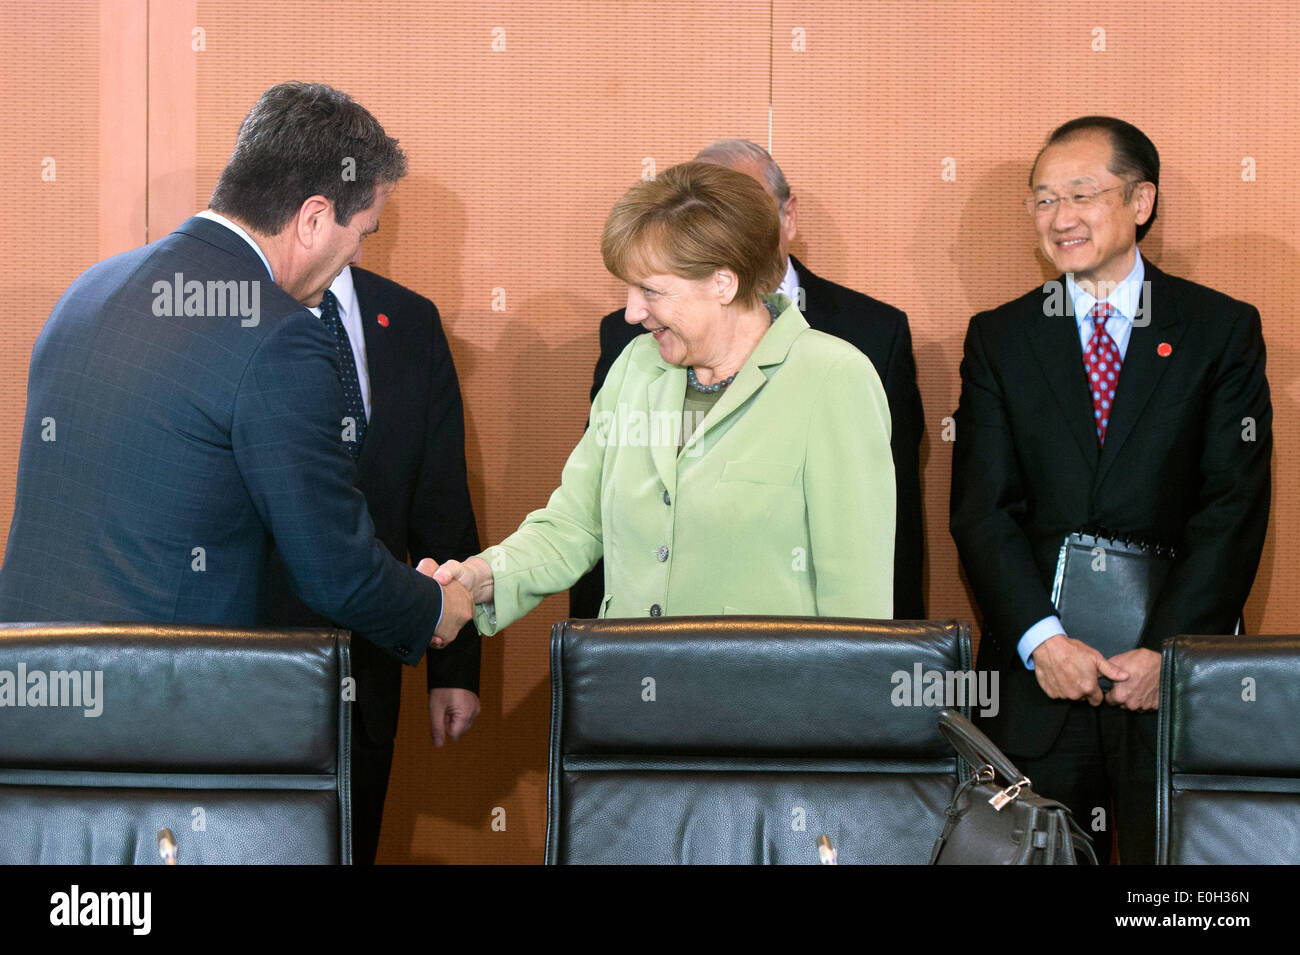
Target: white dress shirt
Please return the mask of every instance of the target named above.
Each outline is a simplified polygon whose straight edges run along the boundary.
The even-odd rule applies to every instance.
[[[802,313],[805,309],[805,303],[799,299],[800,289],[797,273],[791,259],[787,256],[786,273],[777,291],[787,296]]]
[[[367,421],[371,419],[371,392],[361,312],[355,289],[350,266],[345,266],[331,285],[330,290],[338,300],[340,317],[349,339],[355,363]],[[319,318],[322,309],[318,306],[308,309]]]

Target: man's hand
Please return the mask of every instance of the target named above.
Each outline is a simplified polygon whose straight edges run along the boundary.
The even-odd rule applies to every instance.
[[[480,701],[478,695],[466,689],[454,688],[433,688],[429,694],[429,710],[431,735],[435,747],[442,747],[449,737],[454,742],[471,728],[480,711]]]
[[[492,569],[482,558],[472,557],[462,563],[454,560],[447,561],[435,568],[437,572],[432,575],[437,582],[444,585],[452,581],[457,581],[469,591],[475,604],[484,604],[492,601],[494,594],[494,577]]]
[[[1098,682],[1099,675],[1115,681],[1127,680],[1130,674],[1120,665],[1107,659],[1091,646],[1062,634],[1057,634],[1040,644],[1032,654],[1035,675],[1041,688],[1052,699],[1086,700],[1094,707],[1102,704],[1104,696]]]
[[[1127,671],[1128,677],[1124,681],[1117,680],[1111,691],[1105,695],[1105,701],[1135,712],[1148,712],[1158,710],[1161,660],[1160,654],[1145,648],[1138,648],[1112,657],[1109,662]]]
[[[440,649],[453,642],[460,631],[473,617],[474,605],[469,593],[459,582],[450,579],[446,581],[437,581],[442,585],[443,599],[441,619],[430,641],[430,646],[436,649]],[[416,567],[419,572],[436,580],[436,573],[440,566],[430,558],[423,558]]]

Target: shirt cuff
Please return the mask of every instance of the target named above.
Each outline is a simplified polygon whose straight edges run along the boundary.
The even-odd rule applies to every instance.
[[[1032,655],[1039,645],[1052,637],[1065,632],[1059,617],[1054,615],[1044,618],[1029,628],[1020,639],[1017,645],[1018,652],[1027,669],[1034,670]]]
[[[442,587],[442,585],[434,581],[439,586],[440,594],[440,611],[438,620],[435,626],[435,633],[440,626],[445,608],[445,592]]]

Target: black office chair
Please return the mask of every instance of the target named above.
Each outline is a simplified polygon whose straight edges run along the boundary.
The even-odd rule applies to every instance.
[[[1300,864],[1300,668],[1300,636],[1179,636],[1164,642],[1159,717],[1158,790],[1157,796],[1158,862],[1164,864]]]
[[[933,683],[928,675],[971,672],[970,634],[965,624],[772,617],[682,617],[657,620],[571,620],[555,626],[552,635],[552,708],[547,863],[816,863],[816,837],[828,835],[842,863],[926,863],[956,784],[956,756],[936,727],[941,702],[916,699],[917,681]]]
[[[350,863],[350,706],[342,703],[350,673],[349,634],[330,630],[263,631],[147,624],[0,624],[0,863],[161,864],[160,851],[173,846],[179,863]]]

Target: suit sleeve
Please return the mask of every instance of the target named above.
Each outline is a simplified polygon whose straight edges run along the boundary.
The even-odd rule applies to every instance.
[[[894,617],[901,619],[926,619],[923,582],[924,548],[923,506],[920,484],[919,448],[924,426],[923,406],[917,383],[911,336],[907,320],[903,315],[887,367],[886,379],[883,383],[892,418],[891,445],[897,492],[894,592]]]
[[[1269,389],[1265,374],[1265,350],[1259,313],[1252,306],[1242,306],[1247,310],[1234,321],[1210,387],[1199,473],[1201,483],[1197,507],[1187,520],[1183,550],[1151,612],[1140,644],[1158,652],[1164,639],[1182,633],[1231,633],[1253,583],[1265,539],[1270,505],[1270,464],[1272,445],[1272,413]]]
[[[400,661],[414,666],[422,657],[441,615],[441,590],[436,583],[394,558],[377,538],[363,494],[356,487],[356,471],[340,435],[344,403],[333,344],[323,326],[305,310],[277,319],[252,358],[236,391],[231,428],[232,449],[251,502],[281,552],[292,587],[307,605],[325,617],[361,634]]]
[[[625,348],[614,362],[602,388],[593,403],[588,427],[563,468],[560,486],[552,494],[546,506],[529,514],[516,532],[480,555],[493,569],[494,603],[476,606],[475,622],[482,634],[492,635],[528,613],[546,596],[569,588],[584,574],[591,570],[603,554],[601,496],[608,427],[603,423],[617,402],[628,365],[630,349]]]
[[[986,630],[998,637],[999,663],[1002,667],[1025,666],[1015,655],[1016,642],[1031,625],[1056,612],[1042,583],[1030,541],[1021,528],[1028,509],[1027,487],[1013,443],[1003,390],[990,360],[979,315],[968,328],[961,368],[961,388],[955,423],[950,506],[950,529],[979,607],[984,616]]]
[[[467,479],[463,402],[453,358],[437,309],[429,300],[421,298],[422,319],[429,323],[431,339],[428,400],[423,453],[409,518],[408,539],[413,563],[427,556],[439,562],[449,559],[463,560],[479,551],[480,547]],[[448,648],[427,655],[427,688],[445,687],[466,689],[478,693],[481,647],[478,632],[470,621]]]
[[[817,615],[888,620],[893,616],[893,578],[896,504],[894,470],[890,453],[890,417],[887,402],[876,371],[865,356],[854,352],[826,372],[819,401],[813,403],[808,428],[808,449],[804,472],[804,490],[809,525],[810,569],[814,574]]]

